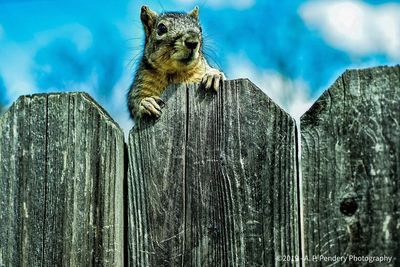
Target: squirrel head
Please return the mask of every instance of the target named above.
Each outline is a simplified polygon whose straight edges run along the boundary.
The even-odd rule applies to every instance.
[[[144,59],[154,68],[159,69],[167,73],[172,73],[192,68],[201,61],[202,37],[202,30],[198,20],[199,10],[197,6],[190,13],[168,12],[158,14],[146,6],[141,7],[141,20],[143,24],[145,33],[145,38]]]

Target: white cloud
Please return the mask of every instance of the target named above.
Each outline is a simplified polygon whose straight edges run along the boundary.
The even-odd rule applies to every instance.
[[[377,6],[372,6],[357,0],[347,0],[325,1],[312,1],[302,5],[299,11],[302,18],[310,27],[318,29],[326,40],[328,42],[335,47],[356,55],[363,55],[371,53],[384,53],[394,59],[400,59],[400,4],[393,3]]]
[[[176,0],[176,2],[189,6],[189,5],[193,6],[195,5],[204,6],[208,6],[214,8],[232,7],[241,10],[250,8],[255,4],[255,0],[238,0],[234,1],[224,0],[210,0],[206,1],[202,0]]]
[[[84,50],[90,47],[92,40],[91,32],[85,27],[78,24],[70,24],[58,28],[37,33],[33,39],[28,42],[21,43],[13,41],[14,40],[1,39],[3,31],[0,24],[0,39],[2,42],[0,52],[0,58],[8,60],[0,60],[0,74],[1,74],[7,89],[7,97],[12,103],[21,95],[25,95],[39,92],[34,78],[31,69],[34,64],[33,60],[34,56],[38,49],[45,46],[56,38],[62,37],[67,38],[75,43],[80,51]],[[87,83],[85,84],[76,84],[72,85],[74,90],[77,91],[88,88]]]
[[[83,51],[89,48],[92,44],[92,34],[90,30],[82,25],[77,23],[72,23],[74,24],[69,24],[56,28],[50,30],[42,31],[36,34],[34,40],[36,45],[40,46],[44,46],[57,38],[64,38],[70,40],[75,43],[79,51]]]
[[[16,101],[19,96],[41,92],[36,83],[35,78],[31,70],[35,63],[34,56],[38,49],[44,47],[57,38],[66,38],[75,43],[80,51],[84,51],[92,46],[92,33],[85,27],[76,23],[36,33],[33,39],[27,42],[21,43],[6,39],[2,40],[2,28],[0,23],[0,43],[1,41],[0,57],[8,60],[0,60],[0,73],[5,83],[7,98],[10,102],[9,105]],[[113,96],[110,101],[100,103],[111,115],[117,122],[128,136],[127,134],[134,124],[130,119],[126,103],[126,95],[132,75],[131,68],[127,67],[121,78],[118,82],[115,87]],[[80,83],[75,82],[66,86],[69,91],[84,91],[91,95],[98,102],[103,100],[97,96],[96,88],[98,88],[97,81],[97,75],[94,71],[91,76],[86,80]],[[48,91],[58,92],[60,88],[48,88]]]
[[[123,130],[125,134],[125,138],[127,138],[131,129],[134,125],[133,121],[130,117],[129,112],[127,105],[127,95],[129,87],[132,81],[132,73],[128,67],[123,73],[120,79],[117,83],[113,92],[113,96],[111,98],[111,102],[109,103],[110,109],[110,114]]]
[[[309,90],[307,84],[301,80],[292,80],[286,77],[274,70],[260,69],[257,67],[244,56],[234,56],[229,59],[229,67],[227,72],[229,79],[248,78],[254,83],[276,103],[290,114],[293,118],[298,119],[310,108],[314,100],[309,98]]]
[[[0,73],[4,81],[5,86],[7,90],[7,98],[11,100],[11,102],[15,101],[20,95],[32,94],[35,90],[35,85],[34,80],[29,69],[32,63],[32,46],[28,46],[22,47],[17,45],[16,43],[11,42],[9,43],[2,44],[2,49],[0,49],[0,58],[6,59],[8,60],[0,61]]]

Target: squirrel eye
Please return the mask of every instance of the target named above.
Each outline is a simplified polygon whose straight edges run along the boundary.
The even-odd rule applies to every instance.
[[[162,23],[160,23],[157,28],[157,31],[158,35],[162,35],[166,33],[168,30],[166,26]]]

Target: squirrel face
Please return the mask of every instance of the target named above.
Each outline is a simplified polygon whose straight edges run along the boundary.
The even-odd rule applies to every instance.
[[[201,58],[202,36],[202,32],[198,17],[198,7],[189,13],[166,12],[159,15],[144,5],[141,10],[141,18],[146,35],[144,57],[150,65],[167,73],[172,73],[191,69],[198,64]]]

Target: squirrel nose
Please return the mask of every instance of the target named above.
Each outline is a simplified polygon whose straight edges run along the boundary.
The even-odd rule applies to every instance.
[[[194,49],[196,49],[199,43],[197,40],[186,40],[185,43],[186,47],[193,50]]]

